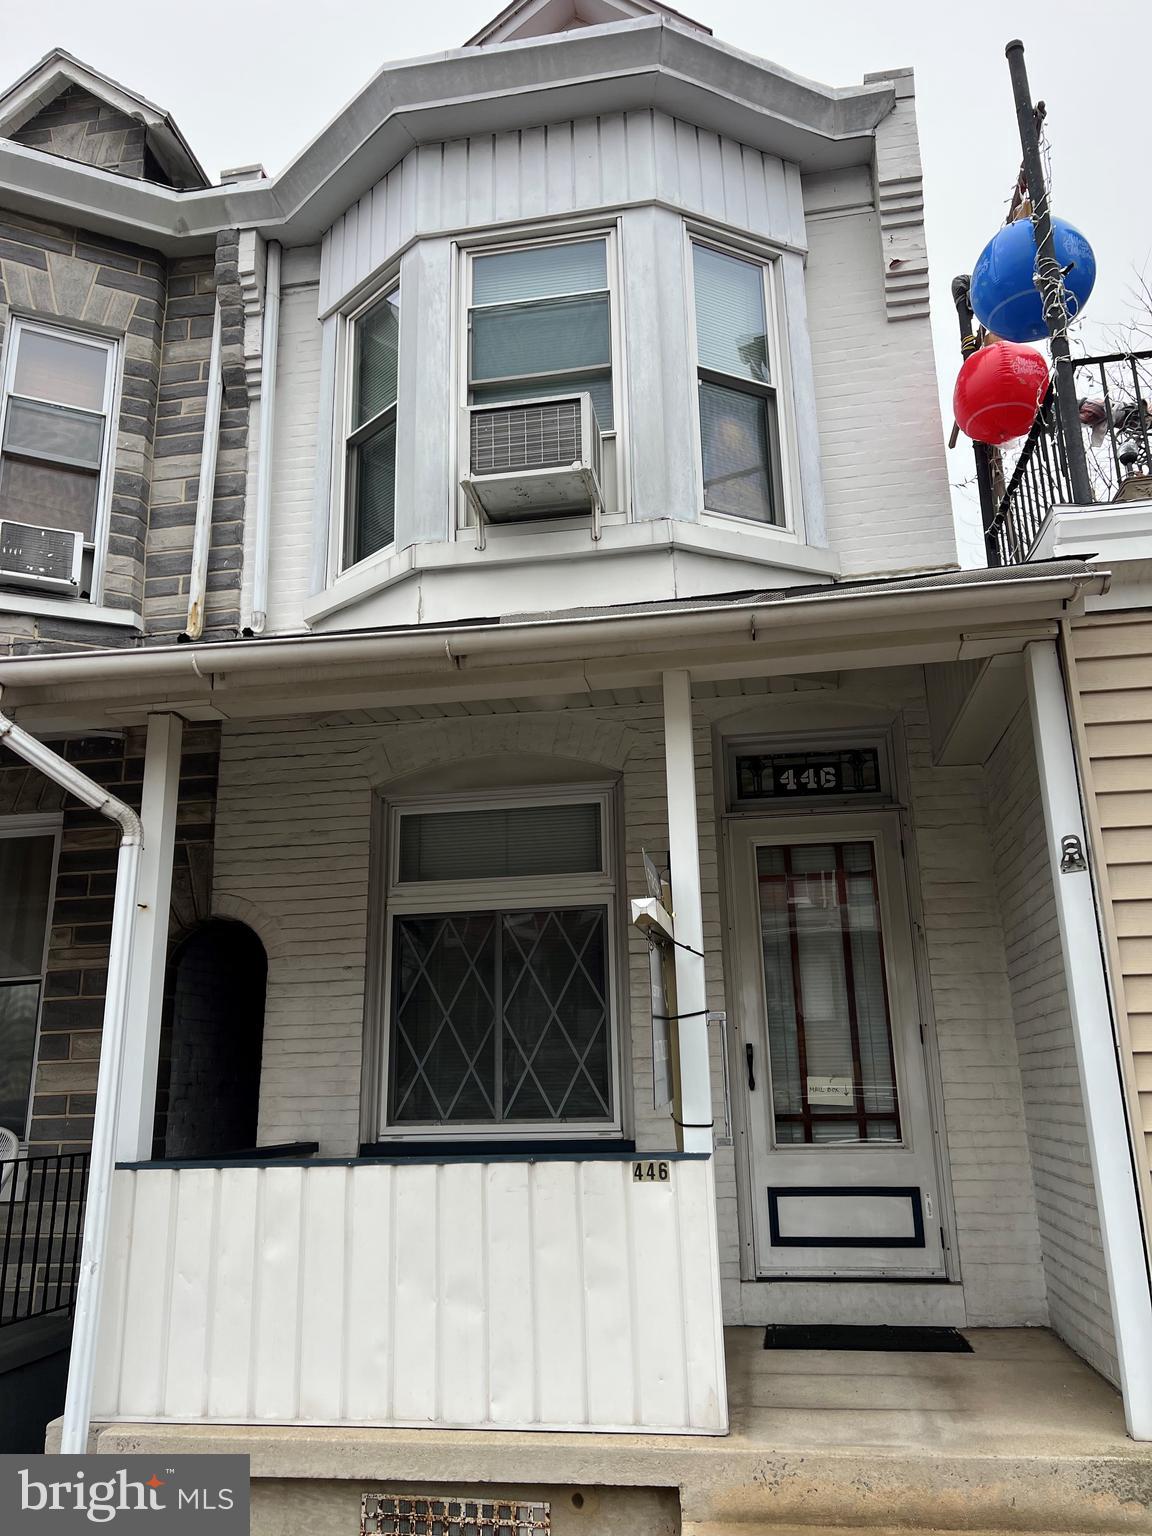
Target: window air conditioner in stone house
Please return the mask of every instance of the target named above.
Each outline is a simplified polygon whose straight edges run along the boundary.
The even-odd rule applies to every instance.
[[[0,584],[30,588],[72,595],[79,594],[84,542],[84,532],[27,524],[10,520],[0,520]]]
[[[484,548],[487,525],[503,525],[588,514],[592,539],[600,538],[602,506],[601,436],[590,394],[580,393],[470,407],[469,442],[469,469],[461,484],[477,519],[477,548]]]

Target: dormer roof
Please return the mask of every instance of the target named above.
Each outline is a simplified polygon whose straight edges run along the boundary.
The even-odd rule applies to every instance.
[[[590,26],[598,26],[656,15],[706,35],[712,35],[712,29],[655,0],[514,0],[468,40],[464,46],[488,46],[533,37],[546,36]]]
[[[14,139],[64,94],[80,92],[142,126],[149,152],[169,183],[178,190],[203,189],[212,183],[168,112],[63,49],[55,48],[0,94],[0,138]]]

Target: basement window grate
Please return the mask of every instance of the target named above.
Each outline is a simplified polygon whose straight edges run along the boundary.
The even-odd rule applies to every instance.
[[[360,1536],[452,1536],[458,1532],[474,1533],[478,1536],[528,1536],[537,1532],[551,1532],[550,1504],[496,1499],[490,1501],[404,1497],[368,1492],[362,1498]]]

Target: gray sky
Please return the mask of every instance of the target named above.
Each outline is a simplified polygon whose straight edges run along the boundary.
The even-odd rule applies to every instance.
[[[973,0],[947,7],[938,0],[814,0],[788,5],[760,0],[676,0],[725,42],[832,85],[856,84],[866,72],[907,65],[915,66],[926,192],[936,352],[946,416],[956,369],[955,319],[948,288],[953,274],[971,269],[981,248],[1000,225],[1020,158],[1003,45],[1015,35],[1024,38],[1033,95],[1048,103],[1055,210],[1082,228],[1095,248],[1100,272],[1080,331],[1085,350],[1096,350],[1130,310],[1135,271],[1152,272],[1152,217],[1148,216],[1148,63],[1152,53],[1152,12],[1142,0]],[[369,5],[357,0],[197,0],[192,26],[182,13],[168,29],[154,0],[53,0],[39,4],[0,0],[0,81],[12,80],[54,45],[62,46],[170,110],[209,171],[260,160],[273,173],[292,157],[385,62],[458,46],[501,8],[500,0],[433,0]],[[971,474],[971,453],[964,439],[948,459],[954,482]],[[969,532],[970,559],[980,547]]]

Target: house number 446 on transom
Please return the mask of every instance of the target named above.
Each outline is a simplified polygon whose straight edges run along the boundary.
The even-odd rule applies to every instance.
[[[657,1161],[637,1161],[632,1164],[632,1176],[634,1182],[650,1182],[667,1183],[671,1181],[670,1165],[668,1161],[661,1160]]]

